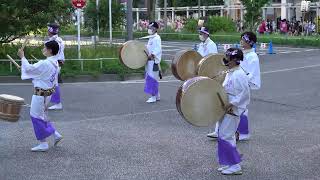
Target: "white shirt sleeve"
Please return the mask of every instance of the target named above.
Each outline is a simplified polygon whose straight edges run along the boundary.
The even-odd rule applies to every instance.
[[[199,45],[197,52],[203,57],[205,56],[204,47],[203,49],[203,45],[202,41]]]
[[[30,64],[26,58],[24,56],[21,60],[21,78],[22,80],[29,79],[34,79],[40,77],[43,72],[47,70],[46,66],[44,66],[44,61],[40,61],[34,64]]]
[[[152,40],[152,44],[150,48],[148,49],[149,53],[149,54],[153,54],[155,57],[155,63],[158,64],[160,63],[161,59],[162,50],[161,45],[161,39],[156,37],[157,38],[153,38]]]
[[[59,51],[57,55],[57,60],[60,60],[65,61],[65,59],[64,50],[65,46],[63,42],[62,41],[59,45]]]
[[[208,54],[217,54],[218,52],[216,44],[213,42],[209,44],[208,43],[207,49],[208,47]]]
[[[248,82],[247,79],[243,79],[247,77],[239,76],[233,76],[232,83],[233,83],[234,93],[235,93],[234,96],[230,101],[231,104],[237,107],[241,107],[246,106],[248,101],[250,98],[250,90],[248,86]]]
[[[57,60],[61,60],[64,61],[65,59],[64,52],[65,46],[63,40],[59,37],[58,36],[55,40],[57,43],[58,41],[59,47],[59,51],[57,55],[56,54]]]
[[[248,74],[250,87],[252,89],[260,89],[261,85],[260,68],[259,60],[257,56],[251,56],[251,58],[248,62],[248,70],[249,76]]]

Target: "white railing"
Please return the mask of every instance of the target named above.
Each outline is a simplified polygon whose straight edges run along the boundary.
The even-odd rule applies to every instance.
[[[103,69],[103,60],[118,60],[118,58],[95,58],[91,59],[65,59],[66,62],[71,61],[79,61],[81,66],[81,71],[83,71],[83,62],[86,61],[100,61],[100,69]],[[14,66],[12,62],[8,59],[0,59],[0,62],[8,62],[10,67],[10,72],[13,72],[13,66]],[[28,59],[28,61],[33,63],[34,62],[38,62],[38,60],[32,59]],[[22,60],[20,59],[13,59],[17,62],[19,62]]]

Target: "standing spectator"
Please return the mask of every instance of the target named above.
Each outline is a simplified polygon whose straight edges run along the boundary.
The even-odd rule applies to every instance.
[[[272,29],[270,20],[268,19],[267,20],[266,27],[266,31],[269,35],[270,34],[272,33]]]
[[[237,28],[237,32],[241,32],[241,22],[239,18],[236,23]]]
[[[264,33],[266,30],[266,24],[265,20],[263,20],[260,25],[258,30],[259,34],[264,34]]]
[[[287,19],[283,19],[282,21],[281,19],[280,26],[280,30],[281,34],[287,34],[288,30],[288,26],[286,20]]]
[[[273,19],[272,24],[272,28],[273,32],[277,32],[276,31],[277,26],[275,21]]]

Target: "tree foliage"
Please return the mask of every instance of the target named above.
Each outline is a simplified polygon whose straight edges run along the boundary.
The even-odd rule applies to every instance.
[[[256,23],[254,22],[258,22],[259,17],[261,17],[262,11],[262,7],[266,5],[266,4],[270,2],[270,0],[241,0],[242,4],[244,5],[246,9],[246,14],[245,12],[244,18],[246,23],[245,25],[249,30],[254,31],[256,27]]]
[[[92,30],[96,30],[97,28],[97,19],[99,19],[99,22],[101,30],[105,30],[109,28],[109,1],[99,1],[99,8],[97,12],[97,10],[96,1],[88,1],[87,7],[85,9],[85,26],[91,28]],[[112,3],[112,27],[115,29],[120,27],[120,26],[124,24],[125,13],[123,5],[122,5],[115,0],[113,0]]]
[[[236,32],[236,26],[235,24],[230,18],[226,17],[214,16],[210,16],[207,21],[205,25],[209,30],[210,33],[221,32]],[[194,19],[189,19],[185,25],[184,28],[187,32],[196,33],[197,33],[198,27],[198,21]]]
[[[56,0],[52,1],[44,0],[1,0],[0,5],[0,43],[4,43],[12,41],[15,39],[30,33],[31,32],[38,33],[39,29],[46,27],[47,23],[50,22],[57,21],[63,24],[65,21],[70,19],[70,13],[72,9],[71,4],[69,0]]]

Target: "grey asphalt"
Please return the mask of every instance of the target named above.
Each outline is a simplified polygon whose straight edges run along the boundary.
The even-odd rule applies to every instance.
[[[21,119],[16,123],[0,121],[0,180],[66,179],[70,180],[91,179],[243,179],[319,179],[320,151],[320,103],[319,99],[320,75],[320,50],[301,49],[297,52],[290,52],[288,48],[282,53],[260,56],[262,76],[262,89],[252,92],[252,101],[249,107],[249,118],[252,137],[249,141],[237,143],[240,152],[243,156],[243,175],[234,177],[220,175],[217,170],[216,147],[216,142],[206,139],[206,135],[213,127],[202,128],[194,127],[184,121],[176,111],[175,100],[176,91],[181,83],[171,76],[165,77],[160,85],[161,101],[155,104],[145,104],[147,97],[143,92],[143,81],[87,83],[63,84],[61,88],[64,110],[50,112],[49,116],[56,127],[64,136],[64,140],[59,146],[51,148],[47,153],[36,153],[29,151],[36,143],[28,113],[28,108],[24,107],[21,113]],[[0,84],[0,94],[4,93],[16,95],[25,98],[26,102],[30,103],[32,88],[31,84]],[[178,49],[183,45],[179,42],[172,42],[167,45],[178,44],[171,49]],[[51,146],[53,140],[49,138]]]

